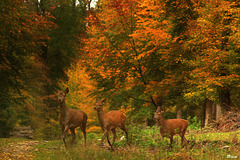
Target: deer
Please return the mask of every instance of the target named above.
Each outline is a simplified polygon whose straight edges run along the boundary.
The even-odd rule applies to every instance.
[[[94,109],[95,110],[97,111],[99,121],[104,134],[101,141],[101,145],[103,146],[103,143],[106,136],[107,138],[108,144],[109,144],[112,151],[114,151],[114,149],[113,147],[115,142],[116,136],[116,128],[118,127],[125,132],[126,136],[127,143],[130,147],[130,144],[128,138],[128,130],[125,125],[126,119],[126,115],[122,112],[117,110],[111,111],[105,114],[104,115],[103,106],[104,102],[105,104],[106,99],[99,101],[97,98],[96,103]],[[113,138],[112,145],[109,139],[109,132],[112,131],[113,135]]]
[[[170,138],[170,147],[172,147],[173,137],[174,135],[178,134],[181,138],[181,146],[183,146],[184,139],[187,145],[187,141],[184,135],[185,135],[186,130],[188,126],[188,122],[186,120],[182,119],[171,119],[165,120],[163,116],[164,111],[161,110],[159,106],[154,114],[154,115],[153,119],[157,121],[160,127],[160,131],[161,135],[164,139],[164,137]]]
[[[84,136],[84,142],[86,147],[86,125],[88,117],[86,113],[83,111],[75,109],[67,108],[65,102],[65,97],[69,90],[67,87],[64,92],[62,92],[58,91],[58,100],[60,107],[60,123],[62,131],[61,140],[60,144],[59,144],[58,148],[62,147],[61,146],[62,141],[63,141],[66,148],[67,148],[66,142],[65,141],[65,137],[68,130],[70,130],[70,131],[72,135],[71,147],[76,139],[75,128],[80,127],[81,130]]]

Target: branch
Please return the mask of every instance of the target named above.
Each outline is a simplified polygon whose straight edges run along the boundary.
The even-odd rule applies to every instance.
[[[141,99],[136,98],[131,96],[128,96],[131,98],[135,100],[141,101],[149,103],[153,102],[152,101]]]

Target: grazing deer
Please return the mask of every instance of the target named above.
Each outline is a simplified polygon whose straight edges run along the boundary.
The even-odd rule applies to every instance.
[[[155,113],[153,118],[157,121],[160,127],[160,131],[161,135],[164,139],[164,137],[170,138],[170,146],[172,146],[173,138],[174,135],[177,134],[181,137],[181,145],[183,145],[183,141],[185,140],[187,145],[187,141],[185,137],[184,138],[185,132],[188,126],[188,122],[186,120],[182,119],[171,119],[165,120],[162,114],[163,114],[163,110],[162,112],[159,107],[158,107]]]
[[[114,150],[113,146],[116,138],[116,128],[118,127],[123,130],[126,134],[126,137],[128,145],[130,146],[130,144],[128,138],[128,131],[126,127],[125,128],[126,115],[123,113],[119,111],[111,111],[105,114],[104,115],[103,109],[103,105],[106,99],[105,99],[102,101],[97,100],[95,105],[94,110],[96,110],[98,114],[98,118],[101,125],[101,127],[104,132],[104,134],[101,141],[101,145],[103,145],[103,140],[104,142],[105,137],[107,137],[107,140],[110,146],[112,151],[114,151]],[[110,143],[109,136],[109,132],[112,131],[113,135],[113,140],[112,144]]]
[[[59,92],[58,95],[58,100],[60,107],[60,124],[62,128],[62,134],[61,139],[64,143],[66,148],[67,148],[65,140],[65,136],[68,130],[70,130],[72,135],[72,140],[71,145],[72,145],[76,138],[75,132],[75,128],[80,127],[81,130],[84,136],[85,142],[85,147],[86,145],[86,128],[87,118],[88,118],[85,112],[79,110],[67,108],[65,102],[65,97],[69,90],[67,87],[66,90],[63,92]],[[62,143],[61,141],[58,148],[60,148]]]

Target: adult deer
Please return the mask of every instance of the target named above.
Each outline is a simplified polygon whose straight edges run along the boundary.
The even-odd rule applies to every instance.
[[[185,140],[187,145],[187,141],[185,137],[184,138],[185,132],[188,126],[188,122],[186,120],[182,119],[171,119],[165,120],[163,116],[163,111],[161,111],[159,107],[158,107],[155,113],[153,118],[157,121],[160,127],[160,131],[161,135],[164,139],[164,137],[170,138],[170,146],[172,146],[173,138],[174,135],[177,134],[181,137],[181,145],[183,145],[183,141]]]
[[[85,144],[86,147],[86,128],[87,118],[88,118],[85,112],[79,110],[68,108],[66,106],[65,101],[65,97],[69,90],[67,87],[64,92],[59,92],[58,95],[58,100],[60,107],[60,123],[62,130],[62,132],[61,141],[65,142],[64,143],[66,148],[67,148],[65,140],[65,136],[68,130],[70,130],[72,135],[72,140],[71,145],[72,145],[76,138],[75,132],[75,128],[80,127],[81,130],[84,136]],[[60,142],[59,147],[60,148],[62,142]]]
[[[124,131],[125,132],[128,145],[130,146],[130,144],[128,138],[128,131],[126,127],[125,128],[126,115],[123,113],[119,111],[111,111],[105,114],[104,113],[103,109],[103,105],[106,100],[105,98],[103,101],[101,101],[97,100],[94,109],[95,110],[97,111],[98,117],[101,127],[104,132],[104,134],[102,138],[101,143],[103,146],[103,142],[106,136],[107,138],[108,143],[110,146],[112,151],[114,151],[114,150],[113,146],[116,138],[116,128],[118,127]],[[109,136],[109,132],[112,131],[113,135],[113,140],[112,144],[110,143]]]

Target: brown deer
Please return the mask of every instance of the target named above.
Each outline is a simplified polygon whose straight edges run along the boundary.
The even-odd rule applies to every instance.
[[[113,146],[116,138],[116,128],[118,127],[124,131],[126,133],[126,137],[128,145],[130,146],[130,144],[128,138],[128,131],[126,127],[125,128],[126,115],[123,113],[119,111],[111,111],[105,114],[104,113],[103,109],[103,105],[106,100],[105,98],[103,101],[101,101],[97,100],[94,109],[95,110],[97,111],[98,117],[101,127],[104,132],[104,134],[101,141],[101,145],[103,145],[103,140],[104,142],[105,137],[107,137],[108,144],[110,145],[112,151],[114,151],[114,150]],[[113,135],[113,140],[112,144],[110,143],[109,136],[109,132],[112,131]]]
[[[88,118],[85,112],[79,110],[68,108],[66,106],[65,101],[65,97],[69,90],[67,87],[66,90],[63,92],[59,92],[58,95],[58,100],[60,107],[60,124],[62,128],[62,132],[61,141],[65,142],[64,143],[66,148],[67,148],[65,140],[65,135],[69,129],[72,135],[72,138],[71,147],[76,138],[75,132],[75,128],[80,127],[81,130],[84,136],[85,142],[85,147],[86,145],[86,128],[87,118]],[[62,142],[60,142],[58,149],[59,148],[60,148]]]
[[[176,133],[177,134],[181,137],[181,145],[183,145],[183,141],[185,140],[187,145],[187,141],[185,137],[184,138],[185,132],[188,126],[188,122],[186,120],[182,119],[171,119],[165,120],[163,116],[163,111],[161,111],[159,107],[158,107],[155,113],[153,118],[157,121],[160,127],[160,131],[161,135],[164,139],[164,137],[170,138],[170,145],[172,148],[173,137]]]

